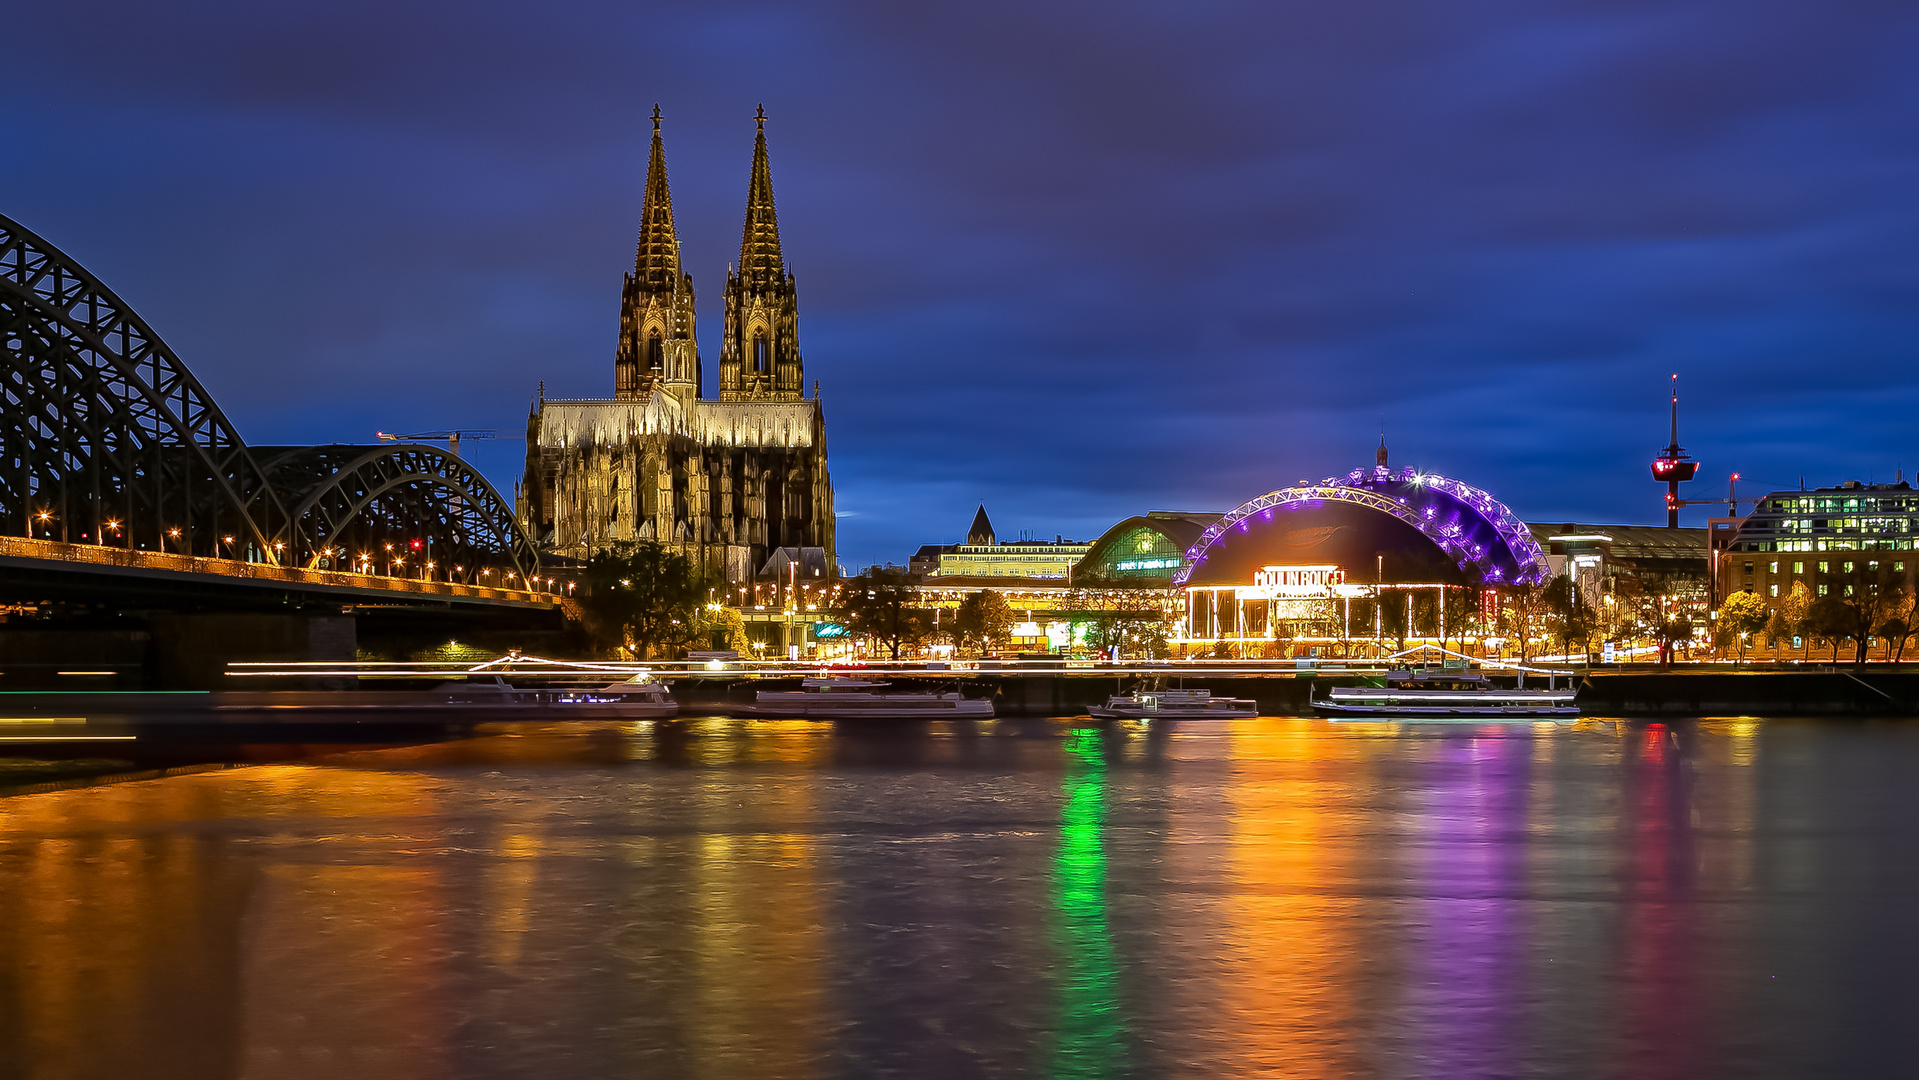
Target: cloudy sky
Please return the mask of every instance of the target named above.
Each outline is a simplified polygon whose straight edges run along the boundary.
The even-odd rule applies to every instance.
[[[806,376],[823,384],[845,564],[903,559],[917,544],[959,540],[982,499],[1003,535],[1089,536],[1145,508],[1225,509],[1272,488],[1368,463],[1383,422],[1395,458],[1486,486],[1531,521],[1655,522],[1664,515],[1646,463],[1666,436],[1666,377],[1682,375],[1682,441],[1706,463],[1692,496],[1722,494],[1729,471],[1773,487],[1884,479],[1919,466],[1919,5],[1865,0],[1457,0],[1451,3],[865,4],[134,3],[10,4],[0,115],[0,209],[77,257],[147,317],[254,443],[369,440],[375,428],[518,427],[538,380],[558,395],[610,395],[621,273],[632,261],[652,104],[663,107],[676,216],[697,290],[709,381],[716,367],[724,271],[737,254],[756,104],[764,101],[787,260],[798,276]],[[469,452],[510,493],[523,444],[501,442]]]

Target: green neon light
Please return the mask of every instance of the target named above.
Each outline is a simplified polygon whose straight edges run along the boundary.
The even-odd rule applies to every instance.
[[[1063,782],[1064,808],[1054,874],[1056,918],[1055,940],[1063,958],[1064,979],[1062,983],[1053,1076],[1059,1078],[1103,1078],[1118,1075],[1125,1066],[1124,1026],[1119,1011],[1119,975],[1104,896],[1106,869],[1103,845],[1105,763],[1098,735],[1076,735],[1067,745],[1069,770]]]

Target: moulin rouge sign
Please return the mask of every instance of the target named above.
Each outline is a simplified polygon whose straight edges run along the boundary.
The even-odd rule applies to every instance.
[[[1345,571],[1334,565],[1316,565],[1312,566],[1266,566],[1255,572],[1252,589],[1240,589],[1240,595],[1247,599],[1315,596],[1328,595],[1345,584]]]

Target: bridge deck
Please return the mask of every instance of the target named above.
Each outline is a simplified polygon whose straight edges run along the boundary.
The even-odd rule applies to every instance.
[[[323,570],[105,546],[0,536],[0,566],[14,569],[133,577],[215,585],[297,590],[339,596],[343,601],[382,599],[404,603],[428,599],[549,610],[560,601],[556,594],[442,581],[424,581],[342,571]]]

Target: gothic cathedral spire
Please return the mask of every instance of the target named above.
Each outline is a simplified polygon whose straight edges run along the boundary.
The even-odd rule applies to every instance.
[[[635,400],[656,389],[668,390],[690,402],[700,393],[700,369],[694,325],[694,296],[691,278],[683,270],[664,160],[660,110],[656,104],[652,112],[653,134],[634,269],[624,281],[619,344],[615,354],[616,398]]]
[[[804,371],[797,340],[797,309],[795,281],[783,262],[764,130],[765,114],[762,106],[756,115],[757,133],[750,174],[739,266],[728,275],[725,298],[725,325],[720,364],[720,400],[802,400]]]

